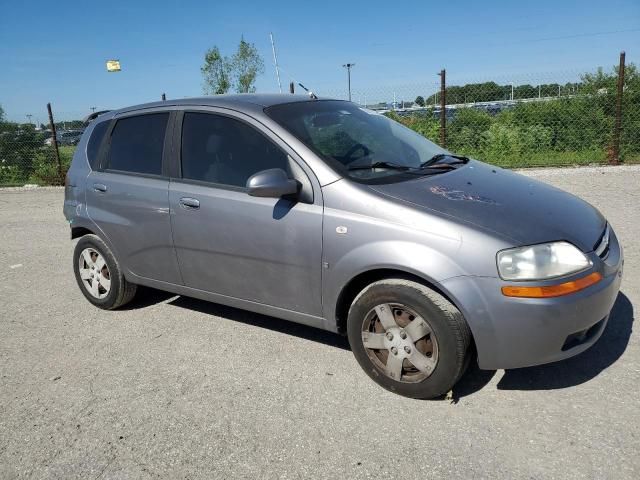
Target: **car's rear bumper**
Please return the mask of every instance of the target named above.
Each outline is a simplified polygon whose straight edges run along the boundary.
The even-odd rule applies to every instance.
[[[573,356],[586,350],[596,342],[603,332],[618,294],[622,277],[623,255],[616,237],[612,233],[609,254],[603,261],[593,254],[594,269],[604,277],[597,284],[575,293],[559,297],[542,299],[505,297],[500,291],[505,281],[492,277],[457,277],[441,282],[442,289],[451,295],[469,323],[477,349],[479,366],[484,369],[504,369],[524,367],[557,361]]]

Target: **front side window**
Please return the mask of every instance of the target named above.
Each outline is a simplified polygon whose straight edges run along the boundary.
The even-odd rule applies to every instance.
[[[408,171],[417,170],[436,155],[448,153],[421,135],[384,116],[357,106],[349,102],[334,100],[314,100],[275,105],[264,110],[268,115],[318,154],[339,173],[361,183],[384,183],[404,180],[416,177]]]
[[[232,118],[215,114],[187,112],[184,116],[182,131],[182,145],[181,154],[182,178],[244,188],[249,177],[262,170],[276,168],[287,170],[287,155],[271,141],[253,127]]]
[[[169,116],[169,112],[165,113],[147,114],[118,119],[111,135],[111,142],[107,164],[107,169],[144,174],[162,175],[162,157],[166,128]]]

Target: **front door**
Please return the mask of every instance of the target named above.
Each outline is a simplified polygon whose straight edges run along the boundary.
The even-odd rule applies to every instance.
[[[314,199],[313,185],[300,166],[286,152],[255,125],[231,116],[201,112],[186,112],[177,125],[176,137],[181,137],[181,148],[175,150],[181,161],[180,178],[172,179],[169,190],[174,244],[185,285],[197,289],[317,316],[321,315],[322,204],[318,188]],[[281,168],[303,183],[304,195],[297,201],[249,196],[245,187],[247,179],[254,173],[271,168]]]

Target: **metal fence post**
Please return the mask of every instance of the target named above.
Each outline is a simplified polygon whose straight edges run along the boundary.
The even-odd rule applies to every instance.
[[[441,86],[440,91],[440,105],[441,109],[440,114],[440,146],[446,149],[446,70],[442,69],[440,73]]]
[[[622,104],[624,87],[625,67],[625,53],[623,50],[620,55],[617,84],[616,105],[613,138],[612,153],[608,163],[615,165],[620,164],[620,137],[622,121]]]
[[[52,112],[51,104],[47,102],[47,107],[50,125],[52,133],[52,145],[53,145],[57,163],[58,174],[60,183],[64,182],[60,157],[57,138],[56,129]]]

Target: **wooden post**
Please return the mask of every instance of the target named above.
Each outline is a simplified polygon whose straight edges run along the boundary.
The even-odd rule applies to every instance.
[[[625,65],[625,53],[623,50],[620,54],[617,85],[616,104],[615,117],[611,157],[610,156],[609,163],[613,165],[618,165],[620,162],[620,137],[622,122],[622,104],[624,89]]]
[[[47,102],[47,107],[50,125],[50,128],[52,132],[52,145],[54,149],[55,154],[57,163],[58,174],[61,184],[65,183],[64,182],[60,157],[58,146],[58,142],[57,138],[56,129],[52,112],[51,104]]]
[[[440,99],[440,105],[441,109],[440,114],[440,145],[442,148],[446,148],[446,71],[444,68],[439,74],[441,78]]]

